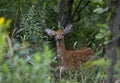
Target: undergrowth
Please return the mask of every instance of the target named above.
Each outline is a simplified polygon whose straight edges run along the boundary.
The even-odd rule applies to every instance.
[[[7,33],[7,36],[6,33],[2,32],[0,34],[4,34],[2,35],[0,35],[2,39],[0,42],[4,42],[5,43],[1,43],[1,47],[0,51],[2,51],[1,53],[0,60],[1,64],[0,71],[0,82],[9,83],[9,82],[14,83],[22,83],[20,82],[27,83],[51,83],[102,83],[104,79],[104,68],[101,66],[96,66],[91,69],[92,68],[83,67],[80,72],[76,74],[75,70],[74,73],[70,71],[68,73],[66,70],[66,75],[59,79],[56,76],[57,72],[56,70],[58,66],[58,62],[56,58],[52,52],[52,50],[50,50],[44,41],[44,37],[46,39],[44,35],[44,28],[46,28],[47,24],[45,20],[46,19],[46,15],[45,8],[37,8],[41,10],[38,11],[35,6],[31,6],[26,14],[20,14],[22,15],[21,20],[19,24],[19,30],[12,30],[14,31],[12,34],[13,37],[9,37]],[[88,62],[87,66],[89,66],[91,64],[95,65],[102,64],[98,62],[100,61],[101,63],[99,55],[101,54],[101,53],[97,55],[96,56],[98,60],[95,62]],[[6,28],[5,30],[7,31],[7,27],[6,29],[7,26],[1,26],[5,28]],[[1,31],[3,31],[3,28],[1,28]],[[74,76],[77,75],[77,76],[75,79]],[[84,40],[85,40],[85,36],[83,35],[84,36]],[[89,43],[92,44],[92,42]],[[95,63],[97,64],[92,64]]]

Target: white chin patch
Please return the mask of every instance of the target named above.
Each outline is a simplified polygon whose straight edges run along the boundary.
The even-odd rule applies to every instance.
[[[59,45],[63,42],[61,41],[57,41]]]

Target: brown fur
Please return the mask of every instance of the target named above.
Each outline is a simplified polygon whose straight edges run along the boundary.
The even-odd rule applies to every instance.
[[[59,60],[60,76],[61,78],[61,71],[64,69],[62,68],[67,69],[65,68],[69,69],[76,68],[74,69],[80,70],[80,67],[82,63],[86,62],[89,58],[89,56],[94,54],[93,50],[90,48],[85,48],[85,47],[78,50],[72,51],[74,50],[66,50],[64,40],[64,35],[62,34],[65,34],[69,32],[70,32],[70,30],[72,26],[71,25],[67,25],[69,26],[65,26],[67,27],[63,30],[59,29],[61,30],[54,31],[48,28],[45,30],[48,34],[49,35],[54,35],[55,36],[57,51],[57,53]]]

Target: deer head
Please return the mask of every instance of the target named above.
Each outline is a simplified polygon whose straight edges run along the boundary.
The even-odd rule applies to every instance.
[[[48,35],[52,35],[55,36],[55,39],[58,44],[60,44],[64,42],[64,34],[66,34],[70,32],[72,27],[72,24],[68,24],[65,28],[66,29],[60,29],[56,31],[52,30],[48,28],[45,29],[45,31]]]

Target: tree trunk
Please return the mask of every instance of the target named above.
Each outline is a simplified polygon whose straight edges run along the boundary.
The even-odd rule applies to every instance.
[[[66,0],[61,0],[59,6],[59,19],[60,27],[65,25],[65,10],[66,6],[65,8],[66,2]]]
[[[120,0],[116,0],[114,5],[112,0],[110,0],[110,4],[112,4],[109,6],[113,6],[111,7],[110,7],[112,11],[112,8],[114,6],[116,6],[116,8],[112,16],[108,25],[110,30],[111,30],[112,34],[112,42],[110,42],[110,43],[106,45],[106,53],[107,57],[110,61],[109,65],[106,72],[107,74],[107,76],[106,83],[115,83],[114,72],[114,67],[117,59],[116,58],[117,56],[116,49],[118,45],[117,46],[118,42],[119,34],[120,20]]]
[[[64,27],[68,24],[73,24],[71,23],[77,22],[81,20],[80,15],[81,17],[81,12],[87,7],[90,1],[88,0],[84,2],[86,2],[83,6],[82,8],[81,6],[81,2],[85,0],[80,0],[78,1],[78,5],[74,8],[75,9],[73,13],[73,7],[74,0],[60,0],[59,9],[59,23],[61,28],[61,26]],[[77,17],[75,20],[74,17]]]
[[[72,22],[72,10],[73,0],[68,0],[68,8],[67,13],[66,24],[71,24]]]
[[[59,20],[60,26],[65,27],[67,24],[72,23],[72,10],[73,0],[62,0],[60,1],[59,10]]]

